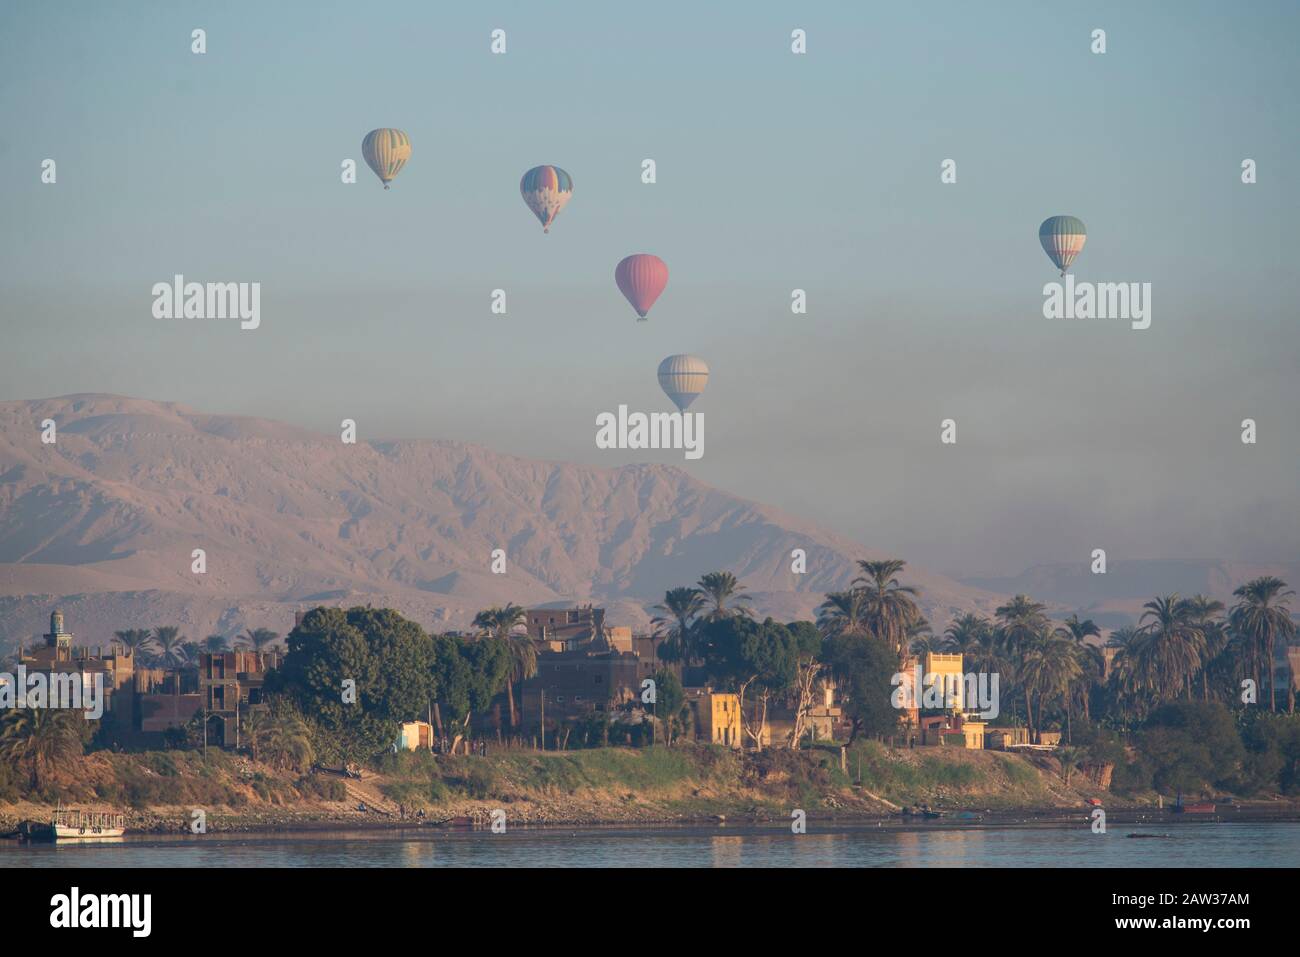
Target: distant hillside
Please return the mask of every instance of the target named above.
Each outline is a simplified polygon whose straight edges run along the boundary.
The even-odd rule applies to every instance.
[[[811,615],[825,591],[844,587],[856,573],[856,559],[888,557],[779,511],[704,485],[677,467],[650,464],[603,469],[503,455],[475,445],[436,441],[378,441],[345,446],[339,439],[269,420],[198,413],[181,405],[106,395],[75,395],[43,400],[0,403],[0,637],[9,645],[44,631],[52,604],[62,605],[79,643],[105,643],[115,629],[177,623],[190,638],[262,626],[286,633],[294,610],[324,603],[391,605],[429,627],[464,627],[477,609],[511,600],[525,604],[595,601],[610,609],[610,621],[642,627],[665,590],[720,568],[735,572],[755,598],[755,609],[785,619]],[[992,610],[1000,595],[909,566],[907,580],[921,588],[923,609],[937,626],[962,610]],[[490,574],[490,554],[498,546],[508,551],[508,575]],[[797,547],[807,550],[808,574],[790,573],[790,552]],[[57,445],[40,443],[40,422],[48,418],[58,423]],[[207,574],[193,575],[190,555],[196,547],[207,551]]]

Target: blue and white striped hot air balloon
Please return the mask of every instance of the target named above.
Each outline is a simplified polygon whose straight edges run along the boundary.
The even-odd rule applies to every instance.
[[[401,130],[390,128],[381,128],[370,131],[363,140],[362,153],[365,160],[384,185],[385,190],[389,189],[389,185],[411,157],[411,144],[408,135]]]
[[[704,360],[694,356],[683,354],[667,356],[658,366],[658,379],[662,389],[681,411],[685,412],[692,402],[702,394],[707,384],[709,369]]]
[[[1084,223],[1076,217],[1067,215],[1057,215],[1048,218],[1040,225],[1039,236],[1042,247],[1063,276],[1082,250],[1086,241],[1086,229]]]

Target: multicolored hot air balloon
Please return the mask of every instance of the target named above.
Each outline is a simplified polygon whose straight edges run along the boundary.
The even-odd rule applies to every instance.
[[[545,165],[532,168],[526,172],[521,180],[520,187],[521,194],[525,202],[543,225],[545,234],[549,232],[549,227],[572,196],[573,188],[572,180],[568,173],[556,166]]]
[[[683,354],[667,356],[658,366],[658,379],[662,389],[681,411],[685,412],[692,402],[702,394],[707,384],[709,369],[704,360],[694,356]]]
[[[622,259],[616,267],[615,276],[617,285],[638,314],[640,320],[646,319],[648,312],[665,288],[668,280],[668,269],[665,263],[656,256],[648,254],[634,254]]]
[[[384,184],[384,190],[389,189],[389,184],[401,170],[412,154],[409,136],[401,130],[389,128],[379,128],[371,131],[363,138],[362,153],[366,162]]]
[[[1040,243],[1051,260],[1060,269],[1062,277],[1082,250],[1086,241],[1086,228],[1081,220],[1073,216],[1059,215],[1047,218],[1041,225],[1039,232]]]

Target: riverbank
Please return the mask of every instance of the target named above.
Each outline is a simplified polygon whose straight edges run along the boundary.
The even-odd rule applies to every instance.
[[[512,826],[678,825],[715,824],[788,826],[793,811],[802,809],[810,823],[862,823],[883,827],[1061,826],[1088,822],[1088,799],[1104,803],[1109,824],[1178,824],[1209,820],[1262,821],[1300,820],[1300,806],[1288,801],[1266,800],[1221,805],[1213,815],[1177,814],[1156,808],[1156,795],[1112,795],[1078,772],[1066,783],[1054,757],[942,748],[895,750],[867,741],[851,749],[842,768],[838,749],[741,753],[713,747],[608,748],[568,752],[501,751],[483,756],[436,757],[427,753],[386,754],[358,780],[322,771],[304,774],[223,752],[170,751],[135,754],[91,753],[51,777],[37,797],[13,795],[0,805],[0,832],[10,832],[21,820],[48,820],[56,802],[88,809],[126,811],[130,833],[189,833],[200,814],[206,833],[380,829],[484,826],[498,809]],[[900,808],[928,806],[938,818],[902,817]]]

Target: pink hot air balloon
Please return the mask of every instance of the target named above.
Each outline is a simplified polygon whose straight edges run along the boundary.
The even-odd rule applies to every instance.
[[[648,254],[634,254],[623,259],[616,268],[615,278],[619,288],[638,314],[640,320],[646,319],[648,312],[665,288],[668,280],[668,270],[666,264],[656,256]]]

